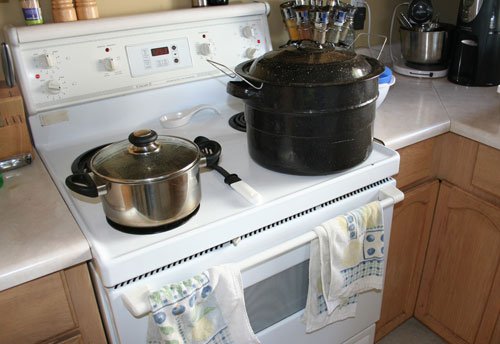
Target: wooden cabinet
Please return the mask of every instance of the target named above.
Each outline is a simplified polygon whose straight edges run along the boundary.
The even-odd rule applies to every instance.
[[[500,208],[486,202],[447,183],[443,183],[441,186],[432,228],[432,232],[426,259],[415,315],[421,321],[451,343],[492,343],[500,308],[500,272],[499,268],[500,256]]]
[[[436,147],[439,138],[432,138],[399,150],[400,158],[400,172],[395,176],[397,185],[405,194],[405,200],[395,206],[391,232],[391,240],[385,278],[381,315],[376,327],[376,340],[380,339],[408,319],[413,316],[422,271],[431,228],[434,209],[439,187],[439,183],[436,178]]]
[[[397,184],[405,193],[405,201],[395,207],[386,275],[381,315],[377,325],[376,340],[380,339],[410,317],[414,316],[450,343],[499,344],[500,337],[500,151],[452,133],[448,133],[399,150],[401,157],[400,173],[396,176]],[[434,205],[438,193],[438,205]]]
[[[391,241],[388,256],[381,316],[377,323],[376,340],[380,339],[405,321],[413,316],[423,265],[431,228],[434,209],[439,186],[439,181],[432,181],[405,191],[405,200],[395,206],[391,232]]]
[[[471,183],[474,187],[481,189],[498,197],[500,197],[500,151],[490,147],[482,145],[479,145],[477,153],[476,161],[473,172]]]
[[[438,159],[436,175],[439,179],[445,180],[476,196],[493,204],[500,206],[500,150],[495,149],[455,134],[449,133],[440,137],[437,143],[437,153]]]
[[[4,291],[0,292],[0,343],[5,344],[24,343],[63,343],[67,344],[86,343],[98,344],[106,342],[103,328],[86,263],[62,271],[57,272]]]
[[[435,137],[403,148],[397,151],[400,155],[400,171],[395,177],[399,188],[404,190],[408,187],[416,185],[430,179],[434,179],[436,175],[436,165],[435,160],[437,159],[436,155],[437,147],[436,147],[441,137]]]

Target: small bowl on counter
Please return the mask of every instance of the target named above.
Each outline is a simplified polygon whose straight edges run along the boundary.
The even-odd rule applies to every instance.
[[[379,95],[376,101],[376,108],[378,109],[380,106],[384,101],[389,91],[390,87],[394,85],[396,80],[390,68],[386,67],[385,67],[384,71],[379,77],[379,82],[378,86],[379,90]]]

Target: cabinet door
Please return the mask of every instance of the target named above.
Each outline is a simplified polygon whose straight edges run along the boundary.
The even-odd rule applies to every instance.
[[[68,269],[51,274],[4,291],[0,292],[0,344],[20,343],[24,344],[35,343],[68,343],[102,344],[107,343],[86,263],[80,264]]]
[[[446,183],[442,183],[440,190],[420,289],[415,314],[417,318],[441,336],[451,343],[478,343],[478,338],[492,337],[499,310],[497,306],[492,313],[490,302],[498,303],[498,290],[493,289],[496,282],[500,258],[500,208],[492,205]],[[485,334],[481,323],[491,323],[490,332]],[[493,319],[484,319],[485,316]]]
[[[478,333],[475,340],[475,344],[481,344],[485,343],[492,344],[500,344],[500,267],[497,269],[495,281],[491,290],[491,294],[488,300],[488,303],[486,307]]]
[[[0,343],[36,343],[64,332],[72,330],[77,326],[73,315],[71,303],[66,296],[64,276],[60,273],[55,273],[16,287],[0,292]]]
[[[427,246],[429,238],[435,204],[439,186],[439,182],[435,181],[418,186],[405,192],[405,200],[395,206],[391,234],[391,239],[386,272],[381,314],[380,319],[377,323],[376,334],[377,341],[408,319],[413,316]]]

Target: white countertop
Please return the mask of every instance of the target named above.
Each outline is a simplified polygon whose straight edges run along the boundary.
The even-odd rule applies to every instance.
[[[0,291],[85,261],[91,259],[89,246],[40,160],[37,156],[31,165],[4,174],[4,185],[0,190],[0,216],[2,223],[0,230]],[[375,137],[381,140],[390,148],[397,149],[450,131],[496,148],[500,150],[500,94],[496,93],[496,87],[466,87],[453,84],[444,79],[419,79],[396,75],[396,84],[392,86],[384,102],[377,111],[375,123]]]
[[[500,149],[500,95],[497,91],[497,87],[466,87],[457,85],[441,79],[433,81],[433,86],[440,98],[451,120],[451,124],[450,131],[459,135],[466,137],[497,149]]]
[[[398,149],[449,131],[495,148],[500,149],[500,94],[496,93],[497,87],[469,87],[457,85],[450,82],[445,78],[433,79],[413,78],[395,74],[396,82],[390,89],[386,99],[377,110],[374,135],[390,148]]]
[[[86,240],[39,158],[36,156],[31,165],[3,173],[4,184],[0,191],[0,218],[2,222],[0,228],[0,291],[91,259],[90,249]]]

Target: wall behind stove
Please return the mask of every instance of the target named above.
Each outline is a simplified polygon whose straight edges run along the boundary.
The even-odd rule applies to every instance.
[[[191,0],[147,0],[143,1],[131,0],[97,0],[101,18],[116,16],[152,12],[191,7]],[[389,33],[391,17],[394,7],[398,4],[404,2],[397,0],[366,0],[371,8],[372,16],[372,32],[385,35]],[[283,44],[287,41],[287,35],[279,11],[279,4],[285,0],[267,0],[271,7],[271,12],[268,19],[270,28],[273,46],[275,48]],[[0,27],[10,24],[17,26],[24,25],[23,17],[18,0],[1,0],[0,5]],[[442,21],[455,24],[459,0],[434,0],[433,4]],[[51,9],[50,0],[39,0],[42,8],[42,13],[46,23],[52,22]],[[0,32],[0,39],[4,41],[3,32]],[[0,70],[0,79],[4,79],[3,73]],[[231,4],[242,1],[230,0]],[[378,44],[382,42],[375,41],[371,44]]]

